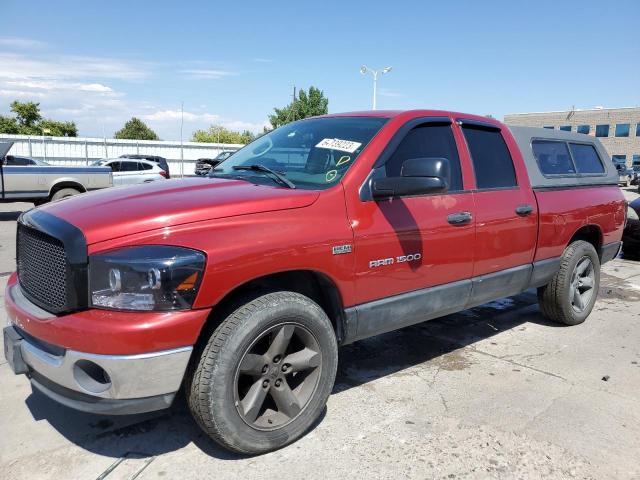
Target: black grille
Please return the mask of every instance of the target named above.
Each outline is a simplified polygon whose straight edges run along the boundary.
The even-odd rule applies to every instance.
[[[24,294],[43,309],[56,313],[63,311],[68,307],[67,276],[67,262],[64,245],[61,241],[40,231],[18,224],[17,247],[17,268],[19,281]]]

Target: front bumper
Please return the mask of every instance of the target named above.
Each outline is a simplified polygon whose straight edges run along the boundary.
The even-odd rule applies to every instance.
[[[192,351],[192,346],[172,350],[136,355],[97,355],[65,349],[39,341],[13,325],[4,328],[5,357],[16,374],[24,373],[29,377],[34,387],[49,397],[65,405],[83,411],[106,414],[126,414],[146,412],[169,407],[179,389]]]
[[[176,317],[164,315],[157,317],[127,313],[118,316],[118,312],[98,312],[108,316],[110,329],[104,325],[100,332],[92,330],[97,324],[83,312],[57,317],[37,307],[22,295],[19,286],[12,275],[6,291],[5,300],[10,325],[4,329],[5,357],[16,374],[27,374],[35,388],[58,402],[82,411],[105,414],[129,414],[158,410],[170,406],[180,386],[190,358],[195,340],[185,346],[171,345],[160,339],[171,332],[167,326],[178,327],[173,337],[180,337],[181,325],[189,320],[197,324],[198,331],[202,324],[199,317],[192,317],[192,312],[180,312]],[[131,351],[133,347],[141,342],[143,337],[147,338],[146,346],[156,346],[156,351]],[[83,348],[79,348],[82,336],[90,348],[100,343],[103,348],[90,354]],[[127,324],[134,329],[130,333],[120,330]],[[110,351],[104,349],[105,344],[115,349]],[[113,336],[122,336],[114,344]],[[77,327],[85,327],[80,332]],[[76,335],[68,335],[71,330]]]

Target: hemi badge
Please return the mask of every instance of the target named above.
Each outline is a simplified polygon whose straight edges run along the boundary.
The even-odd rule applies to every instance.
[[[348,244],[344,245],[332,246],[332,251],[333,255],[336,255],[350,253],[352,252],[352,246],[351,244]]]

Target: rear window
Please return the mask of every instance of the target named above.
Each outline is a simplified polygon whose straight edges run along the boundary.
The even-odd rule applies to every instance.
[[[604,167],[593,145],[589,144],[573,143],[569,143],[561,141],[541,140],[535,140],[531,143],[534,155],[541,171],[545,175],[569,175],[574,176],[577,174],[602,174],[605,172]]]
[[[517,185],[514,167],[510,154],[500,131],[463,125],[463,130],[472,160],[478,189],[503,188],[513,187]]]
[[[593,145],[587,144],[583,144],[569,143],[574,162],[579,173],[590,174],[588,173],[599,174],[604,173],[604,167]]]
[[[576,173],[566,142],[536,140],[532,142],[533,152],[541,171],[545,175],[567,175]]]

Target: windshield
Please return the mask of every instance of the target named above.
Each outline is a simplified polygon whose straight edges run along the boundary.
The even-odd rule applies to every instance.
[[[369,117],[325,117],[303,120],[285,125],[261,137],[235,153],[210,172],[209,176],[218,177],[250,178],[252,182],[269,184],[278,183],[275,177],[255,170],[241,170],[236,167],[259,165],[267,167],[284,176],[298,188],[305,189],[325,189],[337,184],[372,138],[386,122],[387,118]]]

